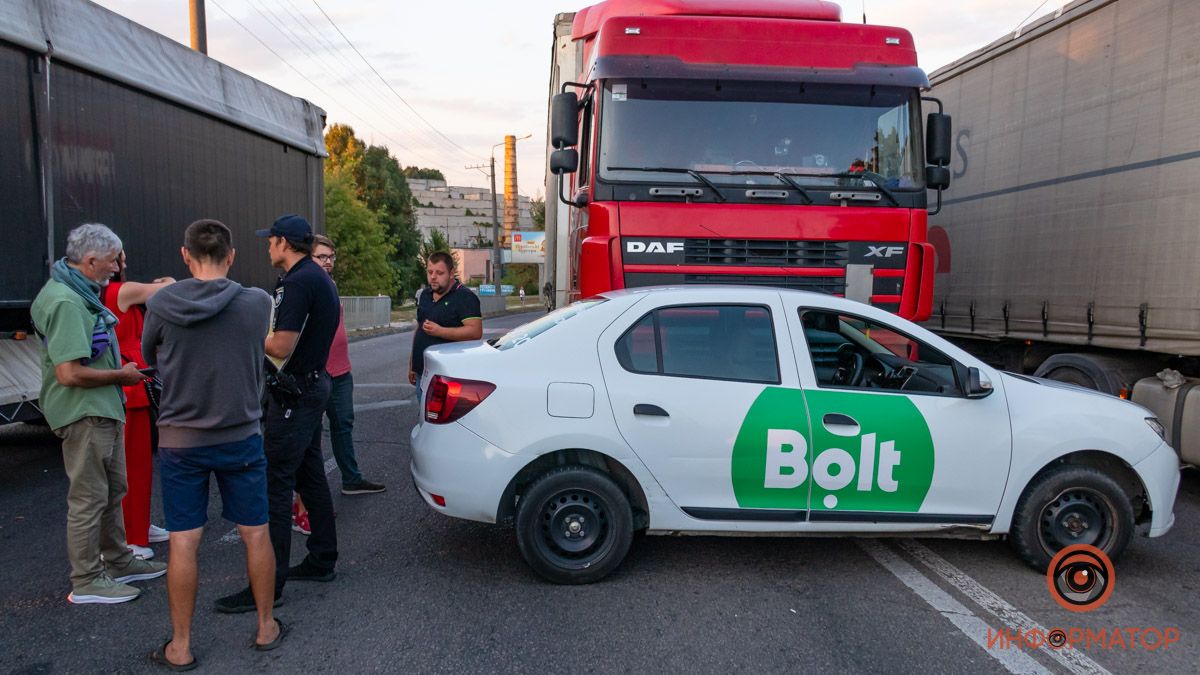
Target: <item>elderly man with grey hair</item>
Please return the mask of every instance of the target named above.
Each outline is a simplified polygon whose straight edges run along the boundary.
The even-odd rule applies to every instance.
[[[45,418],[62,443],[64,466],[70,483],[68,491],[67,541],[73,591],[68,595],[69,602],[113,604],[135,600],[141,592],[127,583],[165,575],[166,565],[135,557],[127,546],[120,503],[127,489],[123,442],[124,410],[121,386],[137,384],[146,378],[132,362],[122,366],[114,328],[118,320],[102,303],[98,293],[118,269],[117,259],[123,247],[120,239],[106,226],[86,223],[69,232],[65,257],[52,264],[51,277],[36,297],[31,309],[34,325],[43,345],[40,400]]]

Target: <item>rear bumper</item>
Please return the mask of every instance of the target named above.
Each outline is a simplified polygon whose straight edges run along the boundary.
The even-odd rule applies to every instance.
[[[1147,537],[1158,537],[1167,533],[1175,523],[1174,506],[1180,481],[1180,467],[1178,455],[1168,444],[1162,443],[1148,457],[1137,463],[1134,467],[1146,488],[1152,512],[1150,527],[1147,533]]]
[[[414,483],[422,497],[431,508],[448,516],[488,523],[495,523],[501,496],[511,479],[519,469],[515,456],[493,445],[456,422],[443,425],[420,423],[412,430],[412,457],[411,470]],[[435,503],[431,495],[437,495],[445,499],[445,507]]]

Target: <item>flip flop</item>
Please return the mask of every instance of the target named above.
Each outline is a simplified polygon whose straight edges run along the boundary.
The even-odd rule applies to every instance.
[[[261,644],[252,639],[252,646],[254,650],[262,652],[271,651],[279,647],[282,643],[290,628],[290,625],[283,622],[277,618],[274,618],[279,628],[279,632],[277,636],[271,643]]]
[[[169,638],[160,648],[153,651],[149,656],[150,660],[155,664],[168,668],[174,672],[183,672],[192,670],[198,667],[198,660],[193,656],[192,660],[185,664],[176,664],[168,660],[166,654],[166,650],[171,641]]]

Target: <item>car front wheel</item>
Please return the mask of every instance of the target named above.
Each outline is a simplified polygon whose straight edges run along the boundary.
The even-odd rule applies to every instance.
[[[1129,497],[1116,481],[1100,470],[1088,466],[1065,465],[1046,472],[1033,480],[1018,503],[1009,536],[1010,542],[1021,558],[1040,572],[1044,572],[1057,552],[1070,545],[1087,544],[1096,547],[1113,559],[1117,558],[1127,545],[1133,528],[1134,515]]]
[[[519,500],[516,522],[517,544],[524,558],[537,573],[553,582],[563,584],[585,584],[600,580],[613,571],[624,559],[630,548],[633,527],[631,507],[625,494],[613,480],[601,472],[586,467],[562,467],[547,473],[529,485]]]

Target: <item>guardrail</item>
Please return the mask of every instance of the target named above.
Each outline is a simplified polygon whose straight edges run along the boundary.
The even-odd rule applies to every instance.
[[[348,331],[388,326],[391,322],[391,298],[386,296],[341,296],[343,306],[345,327]]]

